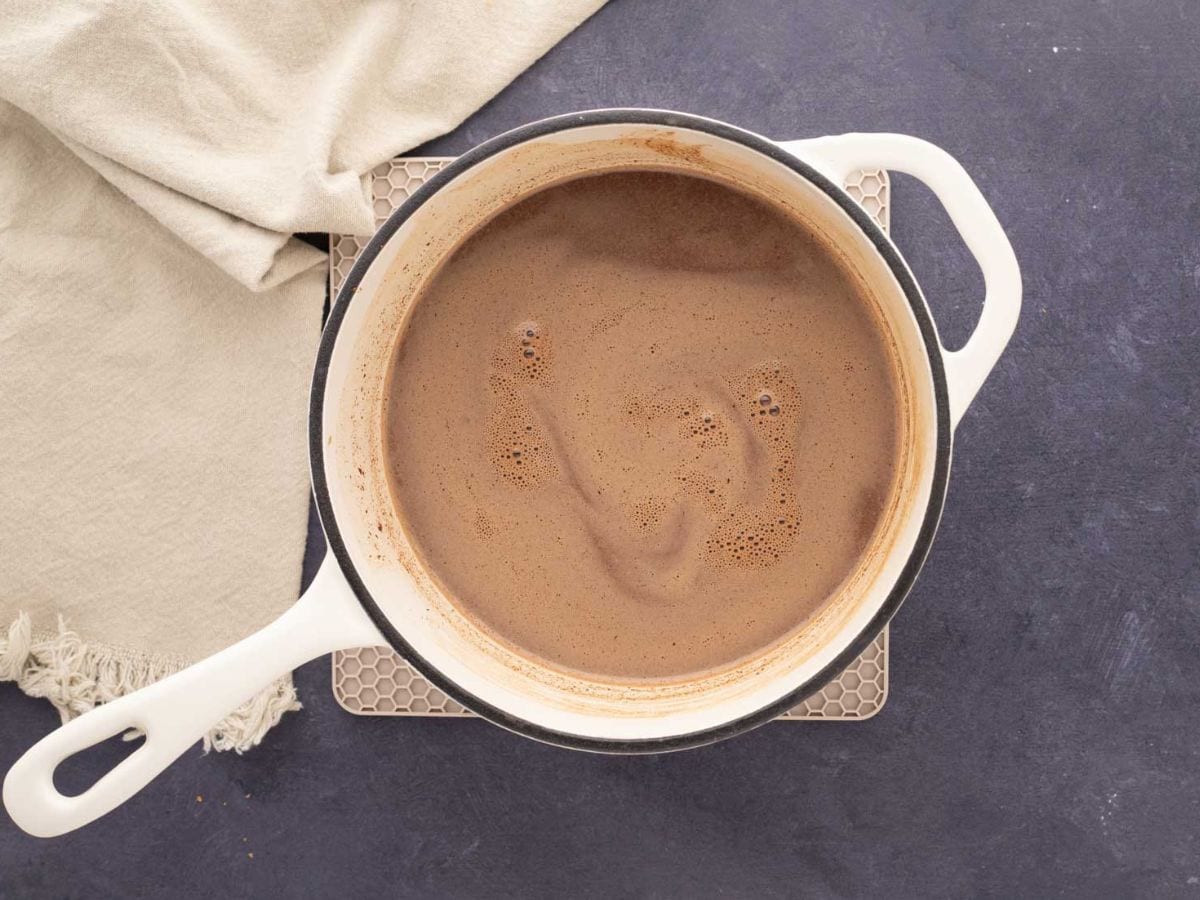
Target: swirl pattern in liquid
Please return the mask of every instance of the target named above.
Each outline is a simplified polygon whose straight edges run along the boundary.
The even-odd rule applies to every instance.
[[[894,362],[871,305],[854,280],[806,228],[774,207],[722,184],[674,172],[630,171],[585,177],[538,192],[497,216],[459,246],[423,290],[396,345],[385,401],[385,449],[395,507],[420,558],[460,609],[509,647],[562,668],[612,680],[678,678],[734,663],[786,637],[822,607],[857,565],[877,529],[894,487],[899,420]]]

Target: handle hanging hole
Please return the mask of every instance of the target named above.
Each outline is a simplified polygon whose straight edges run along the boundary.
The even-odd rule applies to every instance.
[[[122,729],[118,733],[68,756],[54,769],[53,780],[55,788],[65,796],[76,797],[86,792],[102,777],[145,744],[145,735],[134,730]]]
[[[934,192],[917,178],[898,172],[890,172],[891,190],[891,235],[913,272],[931,309],[944,349],[954,352],[964,346],[978,323],[984,295],[984,281],[981,269]]]

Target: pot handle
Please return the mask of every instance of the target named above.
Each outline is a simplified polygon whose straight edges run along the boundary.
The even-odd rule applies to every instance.
[[[953,157],[936,145],[911,136],[886,133],[852,133],[843,135],[780,143],[783,148],[820,169],[842,186],[848,174],[859,169],[882,168],[906,173],[923,181],[936,195],[980,267],[985,281],[985,296],[979,322],[966,344],[958,351],[941,350],[947,375],[951,424],[954,428],[989,374],[1014,331],[1020,309],[1022,289],[1020,273],[1015,254],[997,218],[973,180]]]
[[[28,750],[10,769],[3,784],[3,803],[17,826],[37,837],[51,837],[74,830],[102,816],[132,797],[229,713],[278,678],[307,661],[339,648],[385,643],[354,596],[329,551],[310,587],[293,607],[268,626],[240,642],[161,681],[97,707],[59,727]],[[142,729],[146,742],[79,795],[66,797],[54,787],[53,772],[65,758],[132,728]]]

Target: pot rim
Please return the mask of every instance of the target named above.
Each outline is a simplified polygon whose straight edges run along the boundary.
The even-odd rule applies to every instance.
[[[310,393],[309,440],[311,478],[317,508],[330,551],[365,612],[396,651],[434,685],[463,706],[495,725],[541,742],[573,749],[614,754],[657,753],[698,747],[735,736],[777,717],[820,689],[863,652],[900,608],[927,557],[945,500],[952,443],[947,382],[940,345],[930,311],[913,276],[893,241],[841,187],[788,151],[760,135],[717,120],[679,112],[649,109],[611,108],[571,113],[535,121],[493,137],[453,160],[418,189],[387,218],[360,255],[332,304],[319,346]],[[748,147],[797,173],[830,197],[867,236],[896,279],[916,320],[930,365],[935,398],[937,435],[930,496],[914,546],[895,584],[874,616],[838,656],[813,676],[775,702],[719,726],[679,735],[631,740],[585,737],[550,729],[501,710],[467,692],[417,653],[378,605],[357,572],[337,523],[325,470],[323,406],[331,359],[346,311],[370,265],[404,222],[445,185],[487,158],[530,140],[579,127],[622,124],[651,125],[701,132]]]

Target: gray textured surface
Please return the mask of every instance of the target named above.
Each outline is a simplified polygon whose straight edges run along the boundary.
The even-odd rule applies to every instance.
[[[959,429],[948,505],[930,562],[893,630],[893,693],[881,716],[865,724],[768,727],[721,746],[659,758],[609,759],[544,748],[479,722],[353,719],[334,705],[324,659],[298,673],[308,706],[247,757],[191,753],[139,797],[100,823],[60,840],[39,843],[0,821],[0,894],[7,896],[268,895],[543,896],[965,896],[1200,896],[1200,512],[1200,442],[1195,404],[1200,394],[1200,146],[1200,9],[1190,2],[929,3],[738,3],[736,9],[617,0],[457,132],[423,150],[452,155],[499,131],[540,115],[597,105],[647,104],[711,114],[778,137],[888,128],[926,136],[958,155],[991,199],[1024,264],[1027,309],[1010,350]],[[978,278],[922,190],[898,179],[894,228],[951,339],[965,335],[977,306]],[[0,685],[0,768],[56,723],[50,708]]]

